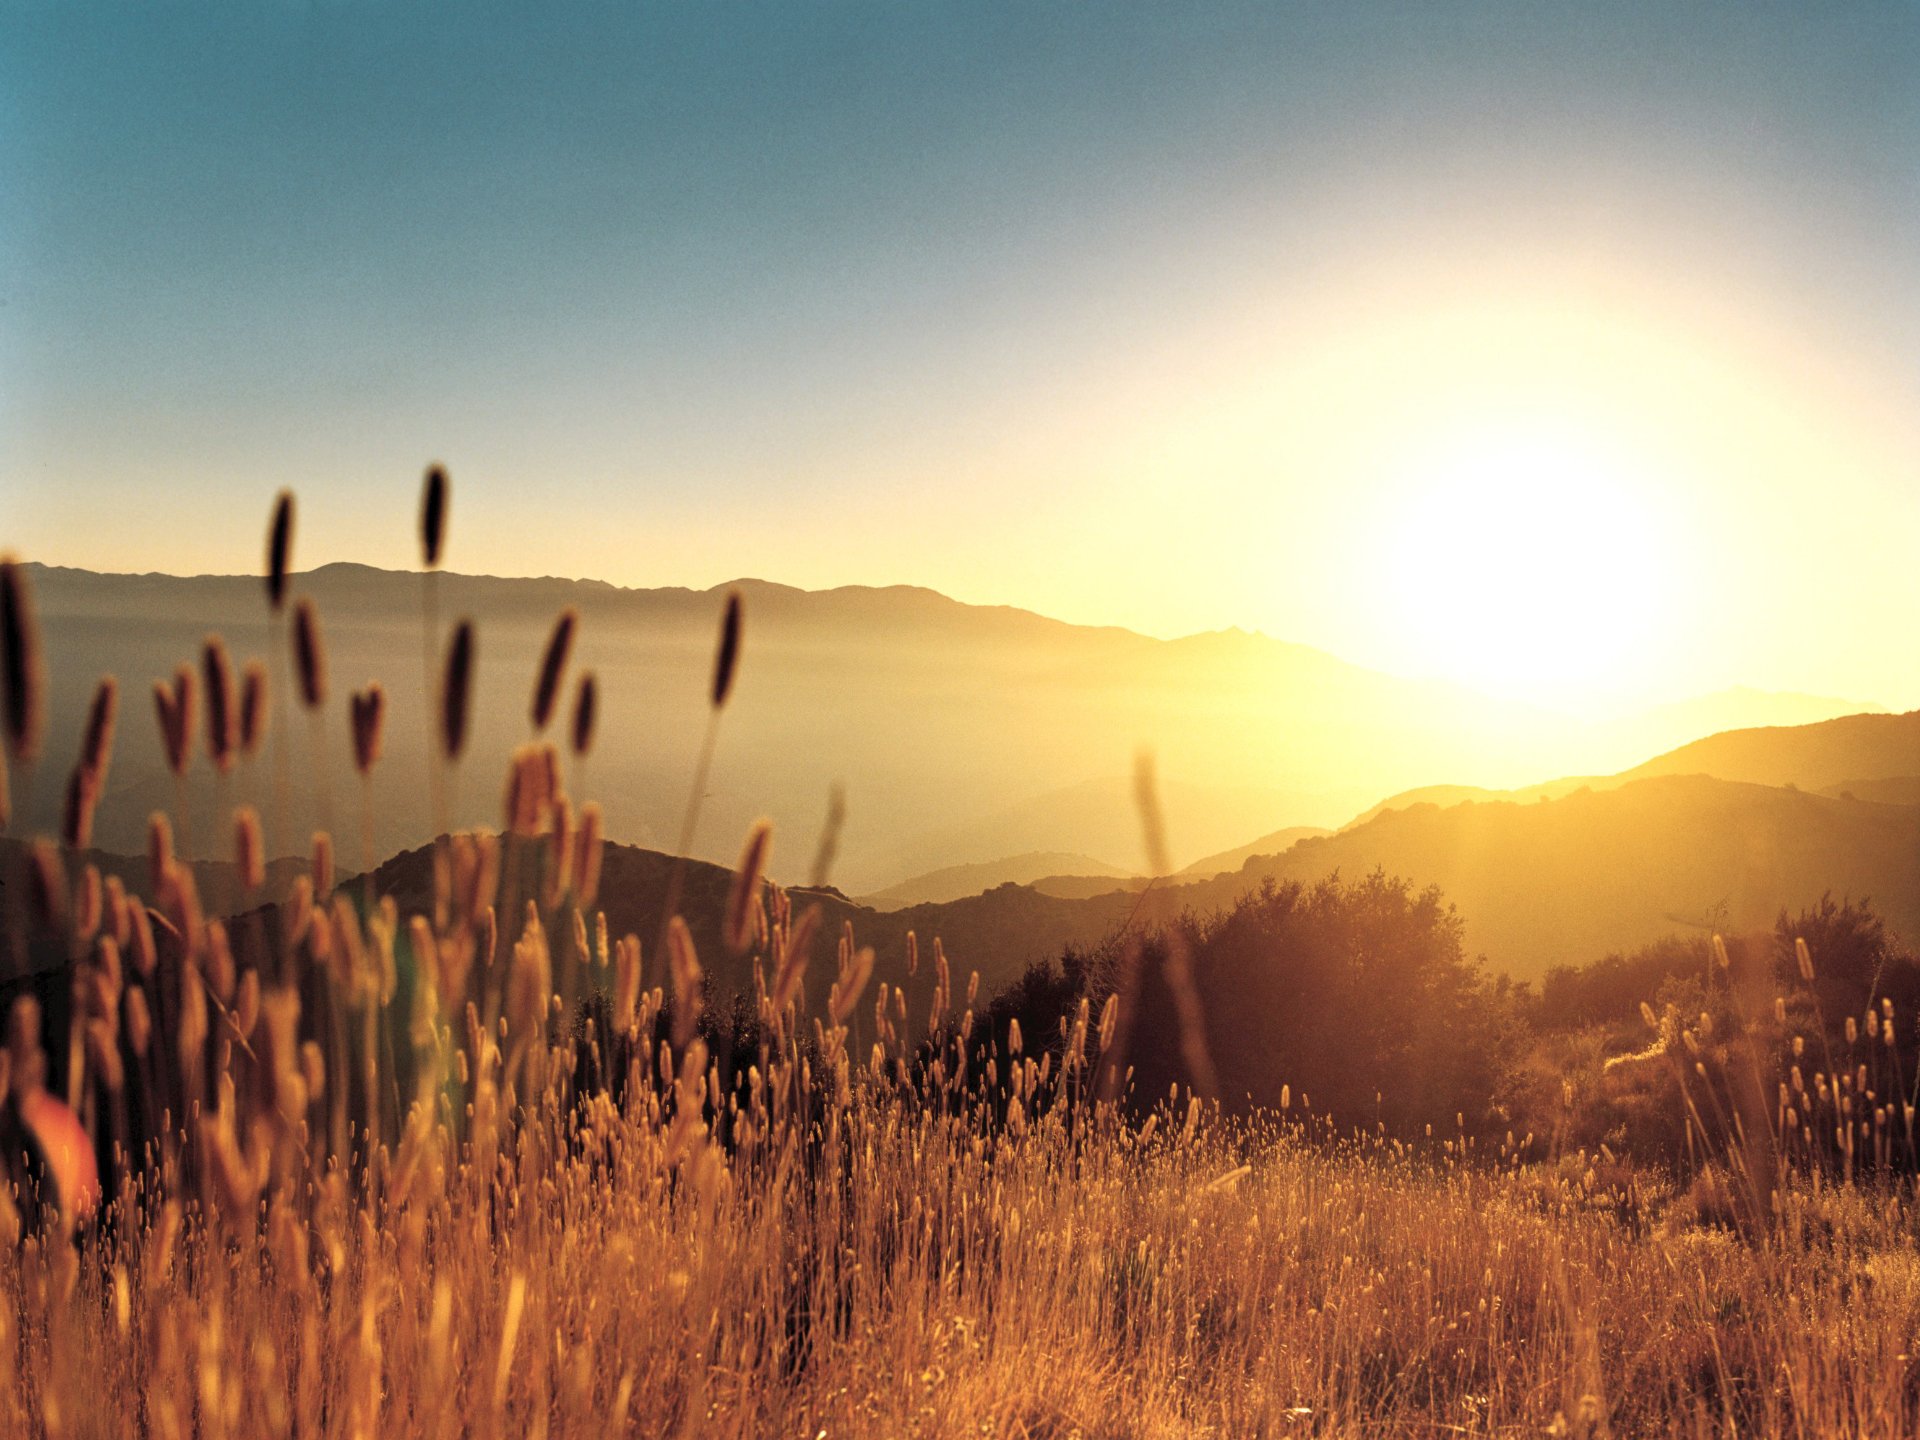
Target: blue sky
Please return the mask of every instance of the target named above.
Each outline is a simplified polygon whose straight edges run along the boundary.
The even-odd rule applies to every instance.
[[[109,568],[247,569],[272,490],[292,483],[306,499],[308,558],[403,564],[419,466],[439,456],[455,471],[455,568],[707,585],[747,570],[804,584],[904,581],[1167,633],[1241,622],[1391,663],[1390,611],[1354,630],[1288,517],[1335,538],[1355,528],[1318,496],[1371,483],[1305,442],[1286,465],[1245,447],[1220,460],[1219,397],[1397,313],[1507,304],[1686,332],[1715,365],[1765,353],[1761,388],[1833,387],[1807,425],[1874,441],[1828,492],[1885,534],[1917,520],[1902,491],[1920,368],[1920,7],[1615,6],[71,4],[0,7],[0,539],[38,557]],[[1800,498],[1783,479],[1755,498],[1754,547],[1807,533]],[[1247,504],[1308,579],[1249,581]],[[1727,451],[1717,477],[1676,481],[1727,509],[1741,460]],[[1853,672],[1780,672],[1782,682],[1858,686]],[[1117,577],[1146,565],[1177,576],[1158,593]],[[1881,581],[1873,603],[1916,598]]]

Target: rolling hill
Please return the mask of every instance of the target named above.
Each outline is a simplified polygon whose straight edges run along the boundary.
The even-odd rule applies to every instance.
[[[1608,789],[1584,788],[1556,799],[1467,801],[1444,807],[1427,803],[1389,811],[1335,835],[1302,841],[1281,855],[1250,861],[1239,874],[1187,891],[1198,908],[1208,908],[1265,879],[1311,881],[1336,870],[1352,876],[1378,868],[1421,884],[1437,884],[1465,917],[1468,944],[1496,967],[1522,977],[1538,975],[1555,963],[1586,960],[1687,928],[1741,929],[1770,926],[1779,910],[1811,905],[1825,892],[1870,898],[1908,943],[1920,943],[1920,807],[1850,800],[1698,775],[1670,775],[1631,780]]]
[[[1901,714],[1854,714],[1798,726],[1748,728],[1716,733],[1671,750],[1623,773],[1622,779],[1662,775],[1700,774],[1770,786],[1793,786],[1815,791],[1920,775],[1920,710]]]

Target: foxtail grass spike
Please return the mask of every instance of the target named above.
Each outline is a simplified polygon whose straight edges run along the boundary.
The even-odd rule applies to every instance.
[[[597,802],[588,801],[583,805],[580,816],[578,840],[578,854],[574,863],[574,883],[576,904],[583,909],[590,908],[597,897],[603,858],[603,823],[601,807]]]
[[[447,471],[436,462],[426,469],[423,487],[420,527],[425,568],[431,570],[439,568],[443,545],[449,489]]]
[[[202,675],[206,698],[206,735],[208,755],[217,772],[225,774],[232,768],[236,749],[236,732],[232,667],[225,643],[216,635],[207,637],[202,650]]]
[[[77,850],[84,849],[90,844],[93,813],[97,797],[96,776],[82,761],[76,764],[71,772],[66,792],[63,815],[63,841],[69,848]]]
[[[737,955],[745,952],[754,937],[754,914],[759,902],[760,887],[770,844],[771,824],[763,819],[753,825],[746,840],[732,880],[726,915],[725,939],[728,947]]]
[[[597,680],[594,672],[588,671],[581,676],[576,695],[572,721],[572,747],[575,755],[583,758],[590,753],[594,739],[597,714]]]
[[[266,581],[270,610],[278,614],[285,602],[294,516],[294,499],[291,491],[282,490],[276,499],[270,522],[267,552],[267,568]]]
[[[350,696],[350,717],[356,769],[363,777],[367,776],[381,755],[385,701],[384,688],[376,681]]]
[[[115,677],[108,675],[100,679],[89,709],[82,751],[82,765],[94,775],[97,786],[103,788],[110,764],[117,713],[118,683]]]
[[[715,709],[723,708],[729,696],[735,679],[741,641],[742,615],[742,599],[738,589],[729,591],[716,656],[711,695],[711,703]]]
[[[334,887],[334,853],[331,835],[325,831],[318,831],[313,834],[310,863],[310,878],[317,899],[331,895]]]
[[[251,805],[240,805],[234,812],[235,860],[243,888],[249,891],[258,890],[265,882],[264,844],[260,820],[257,812]]]
[[[294,615],[294,637],[296,664],[302,701],[309,710],[316,709],[325,703],[327,691],[327,675],[326,654],[316,609],[311,599],[303,596],[296,603]]]
[[[846,811],[844,787],[836,781],[830,788],[828,810],[818,842],[809,877],[809,886],[818,889],[827,885],[838,847],[840,834],[844,824]]]
[[[531,713],[534,729],[543,732],[551,720],[578,623],[578,612],[572,607],[566,607],[557,619],[545,649],[534,693]]]
[[[265,738],[269,722],[267,670],[259,660],[249,660],[242,671],[239,706],[239,744],[242,755],[250,759],[257,754]]]
[[[672,1035],[674,1049],[682,1052],[693,1037],[703,1001],[701,990],[703,970],[697,956],[690,930],[683,917],[676,914],[669,919],[667,949],[674,996]]]
[[[44,662],[32,599],[23,568],[12,555],[0,557],[0,684],[4,685],[4,727],[8,753],[18,762],[32,761],[38,754],[44,727],[46,695]]]
[[[164,681],[154,681],[155,706],[165,754],[170,771],[177,777],[185,775],[190,759],[196,696],[194,672],[183,663],[176,668],[171,685]]]
[[[466,743],[474,654],[474,629],[471,620],[463,620],[456,626],[447,654],[440,695],[440,737],[445,756],[450,762],[458,759]]]

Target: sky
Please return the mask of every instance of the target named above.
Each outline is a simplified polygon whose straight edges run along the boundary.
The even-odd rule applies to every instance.
[[[274,491],[301,496],[300,561],[411,565],[419,473],[438,458],[454,477],[450,569],[705,587],[745,574],[811,587],[900,583],[1168,636],[1239,625],[1357,660],[1595,713],[1743,684],[1920,707],[1920,6],[710,4],[0,4],[0,548],[91,569],[229,573],[254,568]]]

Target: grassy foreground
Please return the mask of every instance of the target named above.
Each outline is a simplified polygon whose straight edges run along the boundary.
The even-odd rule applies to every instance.
[[[1642,1233],[1591,1201],[1580,1177],[1417,1156],[1384,1144],[1315,1144],[1272,1124],[1073,1135],[1058,1117],[1000,1136],[872,1092],[825,1116],[810,1166],[790,1147],[728,1157],[699,1137],[593,1106],[569,1159],[462,1165],[431,1139],[393,1170],[385,1200],[350,1201],[341,1183],[321,1184],[311,1206],[269,1197],[260,1224],[166,1202],[148,1225],[81,1245],[31,1239],[0,1251],[0,1430],[11,1435],[322,1435],[1132,1436],[1584,1433],[1909,1436],[1919,1413],[1911,1344],[1920,1327],[1920,1276],[1910,1203],[1852,1188],[1792,1197],[1779,1242],[1762,1248],[1675,1218]]]

